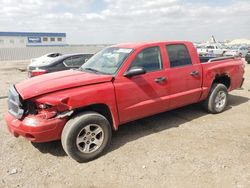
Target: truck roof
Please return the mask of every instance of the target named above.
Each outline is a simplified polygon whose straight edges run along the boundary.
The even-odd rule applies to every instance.
[[[128,48],[136,49],[138,48],[150,46],[157,45],[165,44],[169,43],[174,44],[182,43],[180,44],[187,43],[192,43],[188,41],[153,41],[151,42],[142,42],[128,43],[124,43],[111,46],[113,47]]]

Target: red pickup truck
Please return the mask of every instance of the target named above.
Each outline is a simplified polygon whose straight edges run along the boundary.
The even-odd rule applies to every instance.
[[[90,59],[78,70],[71,70],[48,74],[22,81],[9,89],[8,100],[8,111],[5,116],[9,131],[16,137],[20,135],[33,142],[44,142],[61,139],[62,145],[67,155],[80,162],[88,161],[98,157],[107,149],[110,143],[113,130],[117,130],[119,125],[148,116],[194,103],[203,102],[204,108],[211,113],[219,113],[224,110],[228,99],[228,92],[241,86],[243,82],[244,64],[241,59],[232,57],[208,59],[199,59],[195,48],[191,42],[178,41],[174,42],[157,42],[114,45],[99,52]]]

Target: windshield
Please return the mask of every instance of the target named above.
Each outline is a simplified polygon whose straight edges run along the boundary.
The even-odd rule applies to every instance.
[[[96,54],[92,57],[85,63],[81,66],[80,70],[87,71],[104,74],[115,74],[119,68],[132,51],[133,49],[128,48],[110,47],[103,50]]]

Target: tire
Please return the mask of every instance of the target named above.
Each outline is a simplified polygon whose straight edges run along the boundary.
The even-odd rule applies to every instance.
[[[203,105],[204,109],[210,113],[211,113],[215,114],[220,113],[224,111],[226,106],[227,106],[228,98],[228,93],[227,88],[224,84],[216,83],[214,84],[213,84],[207,98],[203,103]]]
[[[107,150],[109,146],[111,141],[112,133],[111,127],[109,121],[102,115],[95,112],[90,111],[81,113],[74,116],[67,122],[62,132],[61,141],[64,150],[70,157],[79,162],[87,162],[96,158],[100,156]]]

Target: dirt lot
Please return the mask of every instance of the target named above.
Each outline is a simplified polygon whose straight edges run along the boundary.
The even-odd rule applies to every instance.
[[[169,112],[164,113],[121,126],[118,132],[114,133],[112,144],[107,154],[92,162],[80,164],[66,156],[59,142],[39,144],[33,144],[22,138],[15,138],[8,133],[3,117],[3,112],[7,109],[6,99],[0,99],[0,165],[0,187],[115,187],[228,187],[233,187],[237,188],[250,187],[250,92],[250,65],[246,65],[245,83],[242,90],[236,90],[229,95],[229,106],[225,112],[215,115],[204,113],[198,105],[193,105]],[[7,88],[11,83],[15,83],[26,78],[27,73],[14,69],[17,65],[13,62],[0,67],[0,96],[6,96]],[[20,67],[27,64],[18,63]]]

